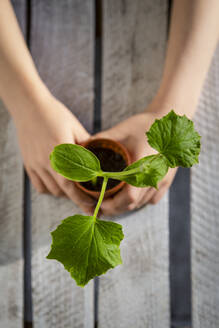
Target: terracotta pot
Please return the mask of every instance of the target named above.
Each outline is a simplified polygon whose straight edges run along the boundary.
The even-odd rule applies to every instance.
[[[101,148],[110,149],[114,151],[115,153],[119,153],[123,158],[126,163],[127,166],[131,164],[131,159],[129,154],[126,148],[119,142],[114,140],[104,138],[100,138],[98,139],[91,139],[81,145],[86,148],[92,147],[95,148]],[[125,181],[120,181],[117,185],[110,189],[106,190],[104,197],[105,198],[111,196],[119,191],[125,185]],[[99,198],[100,192],[87,189],[79,182],[75,182],[76,186],[87,194],[97,199]]]

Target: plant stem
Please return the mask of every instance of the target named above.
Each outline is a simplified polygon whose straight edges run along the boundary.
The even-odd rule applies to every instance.
[[[125,170],[117,172],[107,172],[101,171],[101,174],[99,176],[110,178],[116,179],[120,180],[120,177],[127,177],[127,176],[135,174],[140,172],[141,170],[142,172],[142,167],[135,167],[137,168],[130,169],[126,171]],[[155,157],[147,164],[148,168],[153,160],[154,160],[164,155],[158,153],[157,154],[153,156]]]
[[[100,194],[96,207],[94,211],[93,217],[95,221],[100,207],[103,200],[107,184],[108,180],[108,177],[104,177],[104,178]]]
[[[102,176],[105,177],[109,178],[113,178],[117,179],[115,178],[122,176],[126,176],[139,172],[139,168],[135,168],[127,171],[113,172],[102,172]]]

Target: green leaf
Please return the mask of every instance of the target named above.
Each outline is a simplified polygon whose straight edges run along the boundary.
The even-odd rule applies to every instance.
[[[150,129],[146,134],[147,135],[149,144],[160,153],[164,155],[167,158],[169,167],[183,166],[181,167],[191,167],[193,164],[198,163],[198,156],[200,152],[200,135],[195,131],[193,122],[185,116],[179,116],[173,110],[161,119],[154,122]]]
[[[108,270],[122,263],[119,246],[124,236],[122,230],[122,226],[116,223],[97,219],[96,220],[91,216],[74,215],[63,220],[61,224],[51,233],[53,241],[52,243],[51,250],[47,257],[49,259],[56,259],[64,265],[65,269],[69,271],[71,275],[79,286],[84,286],[93,278],[104,273]]]
[[[56,146],[50,155],[50,160],[52,168],[59,173],[68,179],[75,181],[89,181],[95,177],[101,172],[100,163],[98,159],[92,152],[81,146],[73,144],[61,144]]]
[[[121,180],[125,181],[130,184],[137,187],[146,187],[151,186],[157,188],[157,184],[166,174],[168,170],[168,168],[167,161],[165,157],[161,155],[152,155],[143,158],[133,163],[126,168],[123,172],[127,171],[128,174],[130,170],[137,169],[137,171],[133,174],[122,177],[121,176]]]

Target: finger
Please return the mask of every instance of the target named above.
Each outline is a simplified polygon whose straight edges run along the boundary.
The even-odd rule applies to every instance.
[[[151,188],[146,188],[148,189],[144,194],[143,196],[138,203],[137,208],[140,208],[149,202],[150,199],[156,194],[157,190],[155,188],[149,187]]]
[[[57,183],[63,191],[67,196],[70,199],[77,205],[82,208],[85,212],[91,214],[94,207],[96,203],[96,200],[89,196],[84,193],[83,191],[79,190],[73,182],[66,179],[60,175],[55,172],[54,173],[52,172]]]
[[[83,131],[80,131],[79,135],[75,136],[75,144],[82,145],[88,140],[92,139],[91,138],[90,134],[83,128]]]
[[[36,190],[40,193],[49,193],[48,189],[46,187],[40,178],[34,170],[31,170],[26,168],[26,170],[30,179],[32,184]]]
[[[78,206],[87,214],[89,215],[93,215],[94,209],[97,203],[97,200],[87,195],[76,186],[73,182],[69,181],[67,183],[68,185],[67,190],[69,198]]]
[[[119,214],[132,210],[137,206],[142,190],[141,188],[137,188],[129,185],[125,185],[125,187],[113,197],[107,198],[109,199],[104,200],[101,206],[101,209],[104,215],[108,215]]]
[[[162,185],[161,185],[158,191],[155,192],[155,193],[148,202],[148,203],[153,204],[157,204],[161,199],[164,195],[168,189],[168,185],[166,184]]]
[[[76,144],[79,144],[84,142],[90,138],[90,134],[88,132],[75,116],[73,116],[73,120],[75,120],[75,123],[73,127],[74,127],[74,132],[77,131],[77,132],[76,136],[75,133],[73,136],[75,140]]]
[[[60,187],[56,182],[53,177],[50,173],[50,172],[44,169],[41,169],[39,172],[41,178],[44,184],[48,190],[53,196],[58,197],[64,196],[63,190]]]

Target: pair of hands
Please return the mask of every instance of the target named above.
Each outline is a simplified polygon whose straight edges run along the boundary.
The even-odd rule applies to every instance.
[[[66,196],[81,208],[86,214],[92,214],[96,204],[95,200],[78,189],[73,182],[66,179],[54,171],[50,166],[49,155],[52,150],[57,144],[66,143],[75,143],[80,144],[90,138],[90,135],[70,111],[61,103],[53,97],[49,97],[26,115],[15,122],[17,130],[20,148],[23,157],[24,165],[34,187],[40,193],[48,193],[57,197]],[[127,148],[130,153],[132,161],[135,161],[154,152],[147,142],[145,134],[155,119],[155,115],[147,113],[142,113],[131,117],[110,129],[97,134],[91,138],[100,137],[110,138],[120,142]],[[119,192],[114,196],[104,200],[101,206],[101,213],[105,216],[119,214],[141,207],[147,203],[155,204],[160,200],[171,184],[176,173],[176,169],[170,169],[165,178],[160,182],[158,190],[151,188],[138,188],[127,185]]]

